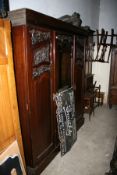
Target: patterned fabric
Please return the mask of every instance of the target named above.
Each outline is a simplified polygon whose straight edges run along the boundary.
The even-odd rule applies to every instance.
[[[66,88],[62,89],[57,93],[54,95],[54,99],[56,103],[57,107],[56,113],[58,126],[58,133],[60,142],[61,156],[62,156],[71,149],[72,145],[73,145],[77,138],[76,124],[75,111],[75,106],[74,93],[73,88]]]

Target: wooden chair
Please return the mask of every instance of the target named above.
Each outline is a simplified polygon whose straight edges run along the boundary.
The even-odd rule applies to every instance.
[[[84,97],[84,113],[90,114],[89,115],[89,120],[90,120],[92,112],[93,114],[94,112],[94,95],[90,93],[86,93]]]
[[[94,90],[94,106],[96,107],[100,105],[100,92],[101,86],[100,85],[98,86],[97,87],[95,83]]]
[[[84,113],[88,113],[89,115],[89,121],[91,117],[92,112],[94,115],[94,109],[98,106],[100,105],[100,92],[101,86],[99,85],[100,86],[96,86],[96,82],[97,84],[96,80],[95,82],[86,92],[84,98]]]

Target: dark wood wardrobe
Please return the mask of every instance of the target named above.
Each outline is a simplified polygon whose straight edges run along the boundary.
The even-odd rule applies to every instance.
[[[65,86],[72,87],[74,88],[75,96],[76,115],[77,123],[77,130],[81,127],[84,122],[83,113],[83,106],[84,84],[84,70],[85,48],[86,38],[90,35],[90,31],[79,27],[76,27],[72,25],[34,11],[27,9],[20,9],[13,11],[9,12],[9,18],[11,19],[12,27],[12,31],[13,49],[15,70],[17,93],[20,117],[20,121],[22,133],[24,149],[26,161],[27,170],[28,174],[32,174],[37,175],[42,171],[59,151],[59,145],[57,129],[56,112],[56,106],[53,100],[53,95],[61,88]]]

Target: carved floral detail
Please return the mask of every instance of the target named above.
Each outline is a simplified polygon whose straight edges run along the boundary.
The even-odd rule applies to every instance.
[[[30,32],[32,36],[31,35],[32,45],[39,43],[43,41],[48,41],[46,40],[50,39],[50,32],[44,32],[33,29],[33,30],[30,31]]]
[[[33,78],[34,78],[38,76],[39,76],[45,72],[50,71],[50,66],[44,65],[46,66],[43,66],[36,68],[33,69],[33,76],[32,74]]]
[[[34,65],[38,65],[40,63],[45,62],[43,61],[48,62],[49,62],[49,45],[46,46],[41,48],[36,49],[34,53],[34,57],[33,62],[34,60]]]
[[[56,38],[58,41],[58,46],[59,50],[65,50],[63,49],[71,50],[72,49],[73,41],[73,37],[69,35],[57,35]]]
[[[58,40],[62,42],[60,43],[66,43],[66,41],[69,45],[70,44],[74,41],[73,40],[72,36],[64,35],[57,35],[56,38]]]

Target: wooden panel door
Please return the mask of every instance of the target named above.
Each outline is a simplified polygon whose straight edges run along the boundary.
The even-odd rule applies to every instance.
[[[22,131],[24,147],[26,160],[26,164],[28,168],[29,172],[31,171],[36,174],[40,173],[44,168],[57,153],[55,144],[56,130],[55,115],[53,115],[53,100],[52,102],[53,94],[53,76],[52,65],[53,63],[51,59],[52,56],[51,31],[35,26],[17,26],[13,28],[13,33],[14,53],[14,57],[16,76],[17,88],[18,98],[20,113],[20,119]]]
[[[56,62],[58,63],[57,66],[58,83],[58,87],[57,91],[58,90],[65,87],[66,86],[71,87],[73,84],[72,74],[73,62],[73,58],[72,60],[73,54],[73,48],[72,50],[73,42],[73,36],[67,33],[57,32],[56,33],[56,46],[55,50],[56,54]]]
[[[44,160],[48,159],[48,157],[53,151],[54,153],[55,145],[54,141],[55,139],[55,127],[56,127],[54,122],[55,120],[53,114],[52,107],[53,91],[52,86],[53,88],[52,69],[52,35],[50,30],[36,27],[34,28],[29,27],[31,28],[28,28],[28,34],[27,32],[28,38],[27,43],[28,55],[27,60],[28,58],[28,74],[29,94],[29,98],[30,114],[29,118],[30,124],[30,130],[31,138],[32,150],[33,166],[40,163],[41,164]]]
[[[85,42],[84,37],[80,36],[76,36],[75,39],[75,46],[76,50],[75,48],[74,63],[74,79],[75,95],[76,107],[77,123],[78,123],[79,118],[83,116],[83,103],[84,87],[84,40]]]
[[[51,95],[52,97],[51,91],[50,72],[51,71],[44,71],[40,76],[33,78],[31,82],[30,81],[31,86],[30,95],[30,100],[31,112],[30,121],[31,125],[30,130],[31,128],[32,147],[33,158],[34,162],[38,161],[42,159],[51,151],[54,146],[53,139],[53,120],[51,116]]]

